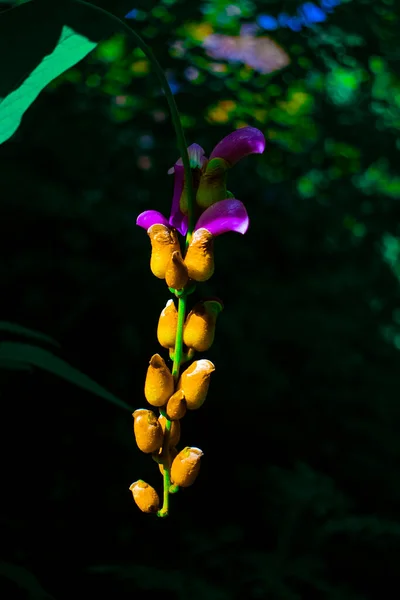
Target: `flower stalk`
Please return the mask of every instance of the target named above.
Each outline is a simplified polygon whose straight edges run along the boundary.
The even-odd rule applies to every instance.
[[[151,49],[139,35],[125,22],[115,15],[100,7],[83,0],[73,0],[78,4],[82,5],[89,9],[97,12],[111,22],[115,24],[118,29],[123,31],[143,52],[152,65],[167,99],[174,129],[178,148],[181,155],[185,174],[185,183],[187,187],[188,217],[188,236],[189,242],[194,228],[194,211],[195,197],[193,185],[188,151],[184,131],[177,106],[166,77],[163,70]]]
[[[163,503],[162,507],[157,514],[160,518],[168,516],[169,510],[169,497],[171,485],[171,475],[170,477],[171,464],[169,450],[169,439],[172,423],[166,413],[165,409],[160,409],[160,414],[165,417],[166,421],[164,438],[162,452],[163,476]],[[183,293],[179,296],[178,303],[178,317],[172,373],[175,382],[176,384],[179,378],[180,368],[183,357],[183,331],[185,319],[187,294]]]

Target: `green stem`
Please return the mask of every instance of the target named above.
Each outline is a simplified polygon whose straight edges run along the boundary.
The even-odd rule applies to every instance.
[[[160,409],[160,413],[165,417],[166,422],[162,454],[163,458],[163,506],[158,512],[158,516],[163,517],[167,516],[169,511],[169,496],[171,484],[170,469],[171,468],[169,450],[169,438],[171,426],[171,422],[168,418],[164,409]],[[179,378],[180,367],[183,359],[183,328],[185,320],[186,310],[186,302],[187,296],[185,292],[179,297],[178,304],[178,315],[173,364],[172,373],[176,384]]]
[[[171,427],[171,421],[168,419],[164,409],[160,409],[160,414],[165,417],[166,421],[162,453],[163,475],[163,503],[162,508],[158,511],[157,515],[160,517],[164,517],[168,516],[169,510],[169,489],[171,485],[170,470],[171,466],[170,461],[170,457],[168,448],[169,446],[169,439]]]
[[[179,377],[179,372],[183,356],[183,328],[185,320],[186,310],[186,302],[187,298],[186,293],[179,297],[178,304],[178,310],[177,329],[175,342],[174,357],[172,373],[176,383]]]
[[[76,3],[82,5],[107,17],[110,21],[114,23],[128,35],[144,53],[152,65],[159,79],[161,86],[165,93],[169,107],[177,140],[177,144],[183,163],[188,195],[188,239],[190,240],[195,225],[194,218],[194,212],[195,198],[190,163],[185,136],[176,103],[162,68],[153,53],[151,49],[137,33],[126,23],[120,18],[106,10],[82,0],[75,0]]]

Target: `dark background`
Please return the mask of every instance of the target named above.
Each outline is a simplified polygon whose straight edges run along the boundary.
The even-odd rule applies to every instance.
[[[226,71],[213,71],[213,60],[206,55],[191,23],[204,23],[218,33],[237,36],[242,23],[254,23],[258,14],[295,13],[298,2],[235,3],[243,13],[227,19],[226,1],[158,3],[153,0],[134,5],[142,11],[132,25],[144,36],[177,88],[176,97],[189,143],[201,143],[208,155],[218,141],[235,128],[246,124],[261,128],[268,141],[264,155],[245,158],[229,174],[229,187],[246,205],[252,222],[247,235],[227,234],[215,241],[216,271],[212,279],[198,288],[198,297],[219,296],[224,302],[214,345],[205,356],[217,365],[205,405],[182,420],[182,445],[195,445],[205,453],[196,485],[171,497],[171,516],[164,520],[139,512],[128,488],[139,477],[160,489],[161,479],[155,463],[135,447],[130,413],[43,371],[1,371],[1,593],[5,599],[85,597],[191,599],[353,600],[383,598],[390,584],[393,598],[399,594],[400,523],[399,510],[400,189],[398,166],[400,115],[398,19],[394,2],[356,0],[338,5],[323,24],[297,32],[282,27],[270,35],[291,56],[292,63],[279,73],[263,74],[241,64],[223,61]],[[143,56],[117,36],[48,87],[26,114],[18,132],[0,148],[1,213],[0,240],[1,319],[46,333],[61,344],[60,356],[136,409],[144,406],[143,385],[149,357],[160,350],[155,335],[159,314],[170,295],[164,283],[153,277],[148,269],[150,244],[146,233],[134,225],[137,214],[152,207],[168,214],[174,185],[167,171],[179,156],[165,99]],[[101,3],[122,17],[127,2]],[[185,75],[189,66],[200,71],[200,81],[191,81]],[[177,41],[187,49],[182,57],[176,55]]]

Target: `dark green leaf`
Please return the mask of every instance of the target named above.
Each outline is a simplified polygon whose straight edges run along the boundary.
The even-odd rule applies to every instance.
[[[10,138],[16,131],[25,112],[41,92],[51,81],[85,57],[97,45],[98,41],[112,34],[114,26],[108,22],[106,16],[93,11],[89,7],[66,1],[59,0],[51,4],[33,1],[0,13],[0,55],[2,59],[0,66],[0,144]]]
[[[0,322],[0,333],[5,332],[32,338],[32,339],[49,343],[59,348],[60,347],[59,343],[50,337],[40,332],[34,331],[17,324],[9,322]]]
[[[19,587],[26,591],[31,599],[40,600],[54,600],[52,596],[43,589],[35,575],[23,567],[10,563],[0,561],[0,576],[11,580]]]
[[[26,344],[8,342],[0,343],[0,365],[4,360],[12,364],[27,364],[47,371],[70,382],[75,385],[84,389],[89,392],[101,397],[118,406],[127,410],[132,411],[131,407],[98,384],[87,376],[76,369],[63,360],[55,356],[48,351],[38,347]]]

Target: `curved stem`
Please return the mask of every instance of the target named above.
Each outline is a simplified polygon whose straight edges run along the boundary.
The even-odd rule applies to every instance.
[[[78,4],[82,5],[103,15],[125,32],[136,44],[144,53],[152,65],[159,79],[161,86],[165,93],[169,107],[174,128],[177,140],[177,145],[182,158],[187,186],[188,198],[188,238],[190,240],[194,227],[194,209],[195,199],[189,158],[185,136],[176,103],[163,70],[153,53],[151,49],[137,33],[126,23],[120,18],[106,10],[82,0],[73,0]]]

